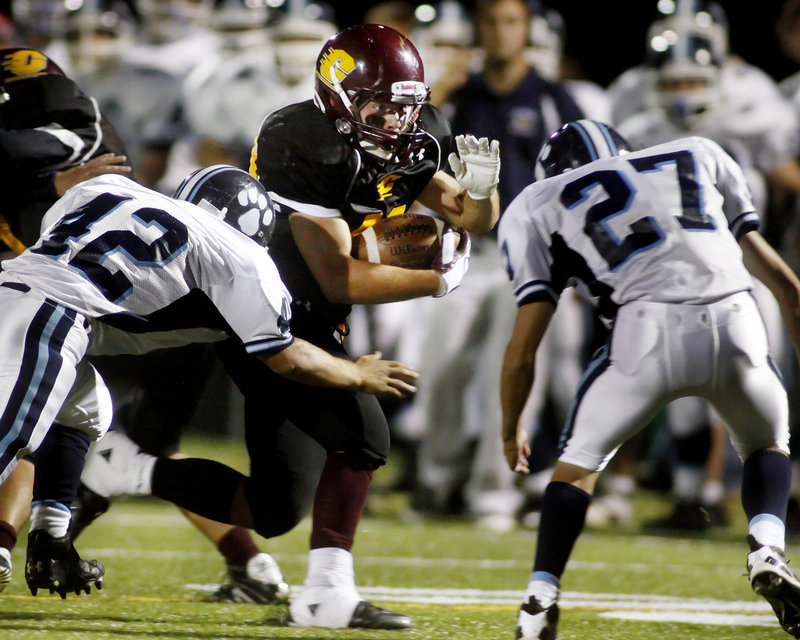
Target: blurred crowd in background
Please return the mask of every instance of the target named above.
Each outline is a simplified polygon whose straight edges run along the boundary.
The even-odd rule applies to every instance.
[[[504,207],[533,177],[533,163],[546,133],[575,118],[588,117],[610,123],[637,148],[697,133],[718,141],[744,168],[762,215],[764,236],[798,269],[797,196],[800,190],[800,74],[776,78],[731,50],[729,16],[720,4],[695,0],[650,0],[652,16],[641,33],[627,31],[623,37],[636,40],[641,59],[610,81],[591,77],[568,55],[566,16],[537,0],[442,1],[429,3],[390,1],[365,6],[360,21],[390,25],[408,36],[421,52],[433,103],[450,119],[454,135],[467,133],[499,139],[502,166],[500,194]],[[253,141],[266,114],[284,105],[312,99],[315,64],[323,43],[346,25],[331,5],[299,0],[14,0],[0,17],[0,47],[26,46],[45,52],[96,101],[121,138],[138,182],[170,195],[185,175],[197,167],[222,163],[248,169]],[[408,517],[467,517],[494,529],[536,525],[537,502],[549,478],[559,434],[586,361],[605,336],[583,299],[571,290],[564,295],[537,363],[538,376],[525,413],[534,437],[533,473],[521,483],[506,467],[499,436],[499,367],[516,308],[493,237],[478,241],[461,290],[443,300],[418,300],[356,310],[347,344],[353,355],[377,349],[421,369],[420,392],[406,401],[386,406],[394,434],[395,488],[410,494]],[[637,486],[672,493],[674,510],[646,526],[651,531],[699,532],[729,523],[729,488],[738,486],[739,465],[715,417],[702,402],[675,402],[643,435],[622,450],[589,514],[590,526],[626,524],[634,517],[631,497]],[[242,433],[241,398],[219,366],[205,359],[204,385],[181,385],[172,369],[163,384],[185,409],[188,429],[221,435]],[[800,0],[786,0],[777,11],[773,34],[788,67],[800,70]],[[796,369],[769,292],[755,292],[770,328],[773,353],[788,385],[796,386]],[[788,522],[789,533],[800,534],[800,507],[794,499]],[[151,370],[149,386],[160,386]]]

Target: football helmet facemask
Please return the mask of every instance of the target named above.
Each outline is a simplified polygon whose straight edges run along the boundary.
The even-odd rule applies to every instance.
[[[337,130],[357,148],[386,163],[407,164],[419,150],[427,136],[419,122],[420,109],[430,100],[430,90],[424,82],[424,72],[421,57],[412,43],[398,31],[384,25],[362,24],[345,29],[327,41],[317,59],[315,82],[315,102],[329,120],[335,123]]]
[[[631,150],[630,146],[620,134],[608,125],[594,120],[584,119],[567,123],[549,137],[539,152],[533,173],[536,181],[564,173],[598,159],[621,155]]]
[[[271,238],[275,224],[275,213],[270,199],[265,189],[258,180],[245,171],[228,165],[215,165],[196,170],[184,179],[177,189],[173,197],[193,203],[229,224],[266,248]]]

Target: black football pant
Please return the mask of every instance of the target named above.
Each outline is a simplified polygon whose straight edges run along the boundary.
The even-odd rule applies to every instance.
[[[385,464],[389,449],[389,429],[380,405],[374,396],[357,392],[303,385],[277,375],[258,359],[247,354],[240,345],[224,343],[217,349],[229,373],[245,397],[245,438],[250,460],[250,476],[245,476],[219,463],[197,459],[159,460],[153,475],[153,494],[213,520],[251,526],[263,537],[277,536],[293,528],[308,512],[312,504],[321,472],[329,453],[344,452],[351,466],[371,470]],[[243,493],[249,508],[252,524],[231,518],[232,508]],[[323,346],[334,355],[347,358],[345,349],[332,338]]]

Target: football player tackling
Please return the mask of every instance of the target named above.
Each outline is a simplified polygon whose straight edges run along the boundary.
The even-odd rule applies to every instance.
[[[14,259],[4,261],[0,281],[0,306],[9,311],[0,318],[0,347],[5,358],[0,381],[0,484],[12,473],[20,456],[45,449],[48,464],[36,469],[25,575],[32,594],[43,588],[64,596],[101,586],[105,570],[100,562],[81,560],[69,535],[70,511],[89,444],[104,434],[111,420],[111,399],[103,380],[86,358],[90,354],[144,353],[154,349],[194,342],[214,342],[228,338],[241,342],[247,354],[278,374],[306,384],[339,387],[359,392],[399,395],[413,391],[416,373],[400,363],[381,361],[374,354],[352,361],[337,358],[295,336],[289,330],[290,297],[265,249],[276,219],[269,198],[261,185],[246,172],[226,165],[196,171],[173,200],[119,176],[100,176],[70,189],[45,215],[41,240]],[[60,438],[44,438],[52,428]]]
[[[633,152],[615,130],[597,121],[581,120],[564,125],[544,145],[537,160],[535,181],[512,202],[499,225],[501,248],[518,303],[516,323],[506,351],[502,375],[502,436],[507,462],[513,471],[528,473],[529,437],[519,418],[534,377],[534,356],[563,289],[575,279],[588,288],[600,314],[612,328],[606,347],[597,354],[584,374],[562,434],[557,465],[544,495],[533,570],[518,617],[517,639],[556,639],[560,580],[575,542],[581,532],[596,478],[623,443],[646,425],[666,403],[678,397],[701,396],[710,402],[728,426],[732,442],[743,462],[742,503],[748,522],[748,573],[752,588],[770,602],[783,629],[800,638],[800,585],[784,559],[785,517],[790,488],[788,397],[769,356],[764,324],[750,292],[753,276],[765,283],[776,297],[795,352],[800,355],[800,281],[757,231],[758,219],[742,171],[716,143],[704,138],[690,137]]]

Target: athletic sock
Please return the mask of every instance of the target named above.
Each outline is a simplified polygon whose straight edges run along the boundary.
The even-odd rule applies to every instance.
[[[35,470],[33,496],[33,501],[54,501],[66,506],[67,510],[76,496],[82,470],[90,441],[88,436],[77,430],[54,423],[34,455]]]
[[[345,453],[338,452],[329,455],[320,478],[314,500],[310,549],[334,547],[349,551],[352,547],[358,523],[362,515],[372,477],[372,470],[354,468],[349,462]]]
[[[0,548],[11,550],[15,547],[17,541],[18,533],[16,529],[8,522],[0,519]]]
[[[54,538],[61,538],[67,534],[70,521],[70,508],[61,503],[51,500],[45,500],[32,502],[32,510],[30,518],[30,531],[41,530],[45,530],[48,534]]]
[[[591,499],[591,495],[569,483],[555,481],[550,483],[546,489],[542,502],[541,515],[534,565],[534,573],[545,572],[560,579],[575,543],[583,528],[587,510]]]
[[[760,450],[753,454],[744,462],[742,472],[742,487],[741,491],[742,503],[748,521],[761,514],[770,514],[785,522],[786,516],[786,506],[790,495],[791,475],[791,463],[788,457],[780,452],[767,450]]]
[[[791,462],[787,456],[777,451],[762,450],[753,454],[744,462],[742,482],[742,504],[748,520],[748,531],[759,544],[777,547],[783,551],[785,544],[785,531],[786,509],[790,493],[791,481]]]
[[[217,545],[218,549],[225,559],[227,565],[238,567],[245,567],[248,561],[260,552],[253,539],[249,531],[240,527],[233,527],[230,531],[221,538]]]

